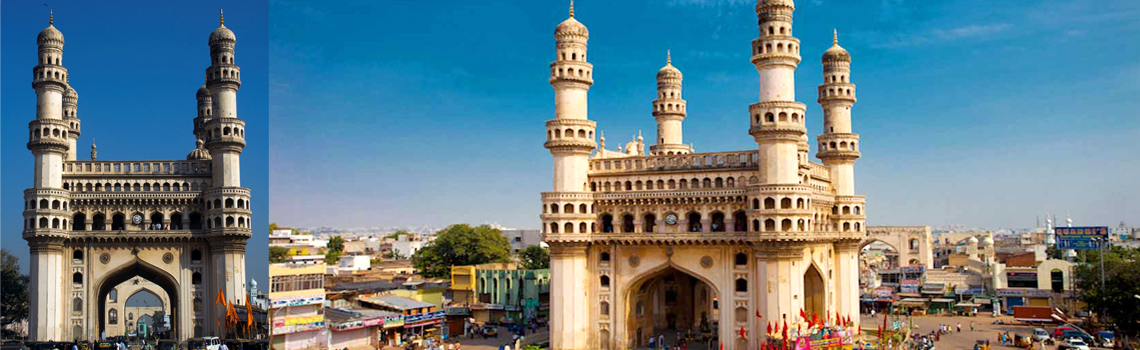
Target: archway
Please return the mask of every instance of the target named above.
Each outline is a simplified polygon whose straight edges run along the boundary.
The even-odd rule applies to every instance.
[[[804,289],[804,309],[808,315],[826,315],[825,300],[825,291],[824,282],[821,274],[814,264],[810,264],[804,275],[804,279],[803,283]]]
[[[133,262],[122,265],[106,275],[98,283],[94,285],[98,302],[97,309],[99,314],[97,334],[92,336],[106,332],[108,309],[106,304],[108,294],[118,286],[134,278],[139,277],[154,283],[168,296],[169,307],[166,311],[171,317],[170,338],[181,338],[182,333],[177,322],[179,311],[178,307],[179,303],[178,286],[177,280],[166,272],[146,262],[136,258]]]
[[[676,344],[678,338],[687,333],[694,335],[696,340],[687,343],[687,349],[715,349],[718,332],[719,309],[717,289],[705,280],[671,265],[664,265],[656,271],[647,273],[630,285],[625,293],[625,325],[628,339],[623,339],[631,349],[647,347],[651,338],[663,337],[668,344]]]
[[[884,241],[876,239],[872,239],[864,242],[860,248],[860,262],[873,270],[884,270],[895,269],[901,267],[900,260],[900,251],[894,246]]]

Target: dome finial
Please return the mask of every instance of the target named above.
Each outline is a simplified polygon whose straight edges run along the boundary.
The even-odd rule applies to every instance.
[[[671,50],[668,50],[667,48],[667,65],[670,65],[671,63]]]
[[[574,1],[572,0],[570,0],[569,11],[569,15],[572,19],[574,16]]]
[[[52,25],[53,25],[54,19],[54,9],[50,9],[49,12],[49,26]]]
[[[220,8],[219,10],[220,16],[220,25],[224,25],[224,13],[223,9]]]
[[[833,43],[834,45],[838,45],[838,38],[837,29],[833,29]]]

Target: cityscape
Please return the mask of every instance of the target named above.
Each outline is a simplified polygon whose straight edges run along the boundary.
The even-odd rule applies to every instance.
[[[4,201],[0,264],[0,350],[936,350],[1131,350],[1140,348],[1140,185],[1137,155],[1140,63],[1140,2],[1047,0],[1028,2],[873,0],[593,0],[444,2],[267,0],[105,4],[66,0],[61,3],[3,3],[2,89]]]

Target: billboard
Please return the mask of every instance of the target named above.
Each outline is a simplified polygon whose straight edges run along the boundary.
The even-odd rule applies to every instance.
[[[1094,227],[1061,227],[1055,228],[1057,239],[1056,247],[1060,249],[1077,249],[1081,250],[1100,249],[1100,242],[1107,241],[1109,233],[1108,227],[1104,226],[1098,226]]]

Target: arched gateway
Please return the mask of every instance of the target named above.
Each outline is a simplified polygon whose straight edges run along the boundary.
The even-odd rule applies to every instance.
[[[212,302],[221,291],[230,302],[244,304],[246,291],[244,251],[250,235],[250,191],[240,185],[240,154],[245,145],[244,122],[236,115],[236,93],[240,85],[239,67],[233,64],[236,36],[222,25],[208,37],[212,65],[206,69],[206,83],[197,90],[197,117],[190,121],[198,144],[185,160],[147,161],[97,161],[94,144],[89,161],[77,160],[80,122],[77,116],[78,93],[69,84],[66,69],[60,64],[64,45],[63,34],[51,24],[38,35],[40,64],[34,67],[33,86],[37,94],[37,115],[31,123],[27,146],[35,158],[33,187],[24,191],[24,238],[30,246],[29,337],[35,341],[94,340],[124,331],[123,324],[151,314],[137,315],[120,305],[132,295],[131,282],[144,280],[152,286],[145,289],[159,297],[162,305],[153,307],[170,316],[170,330],[164,337],[180,340],[203,335],[227,336],[218,324],[224,310]]]
[[[759,75],[758,101],[739,109],[750,127],[717,137],[751,137],[758,147],[735,151],[698,153],[682,139],[687,100],[682,97],[682,71],[672,64],[671,53],[656,75],[657,91],[651,105],[657,133],[646,153],[645,138],[638,133],[616,150],[608,149],[587,106],[594,70],[613,69],[602,62],[596,66],[588,60],[589,30],[573,13],[555,28],[555,60],[549,66],[554,98],[553,119],[547,120],[544,144],[553,157],[553,189],[540,195],[544,240],[551,248],[551,330],[552,350],[606,349],[623,350],[646,346],[650,337],[667,339],[686,332],[708,333],[716,342],[687,343],[688,348],[758,349],[770,322],[805,323],[800,313],[809,310],[819,318],[843,316],[858,322],[858,247],[866,232],[866,198],[855,193],[854,164],[860,156],[860,137],[852,128],[852,108],[855,102],[850,53],[838,45],[837,35],[822,57],[823,79],[817,100],[822,108],[822,133],[815,136],[818,162],[809,159],[806,105],[795,100],[795,70],[801,59],[800,41],[792,35],[793,0],[761,0],[756,3],[758,37],[751,42],[750,60]]]

